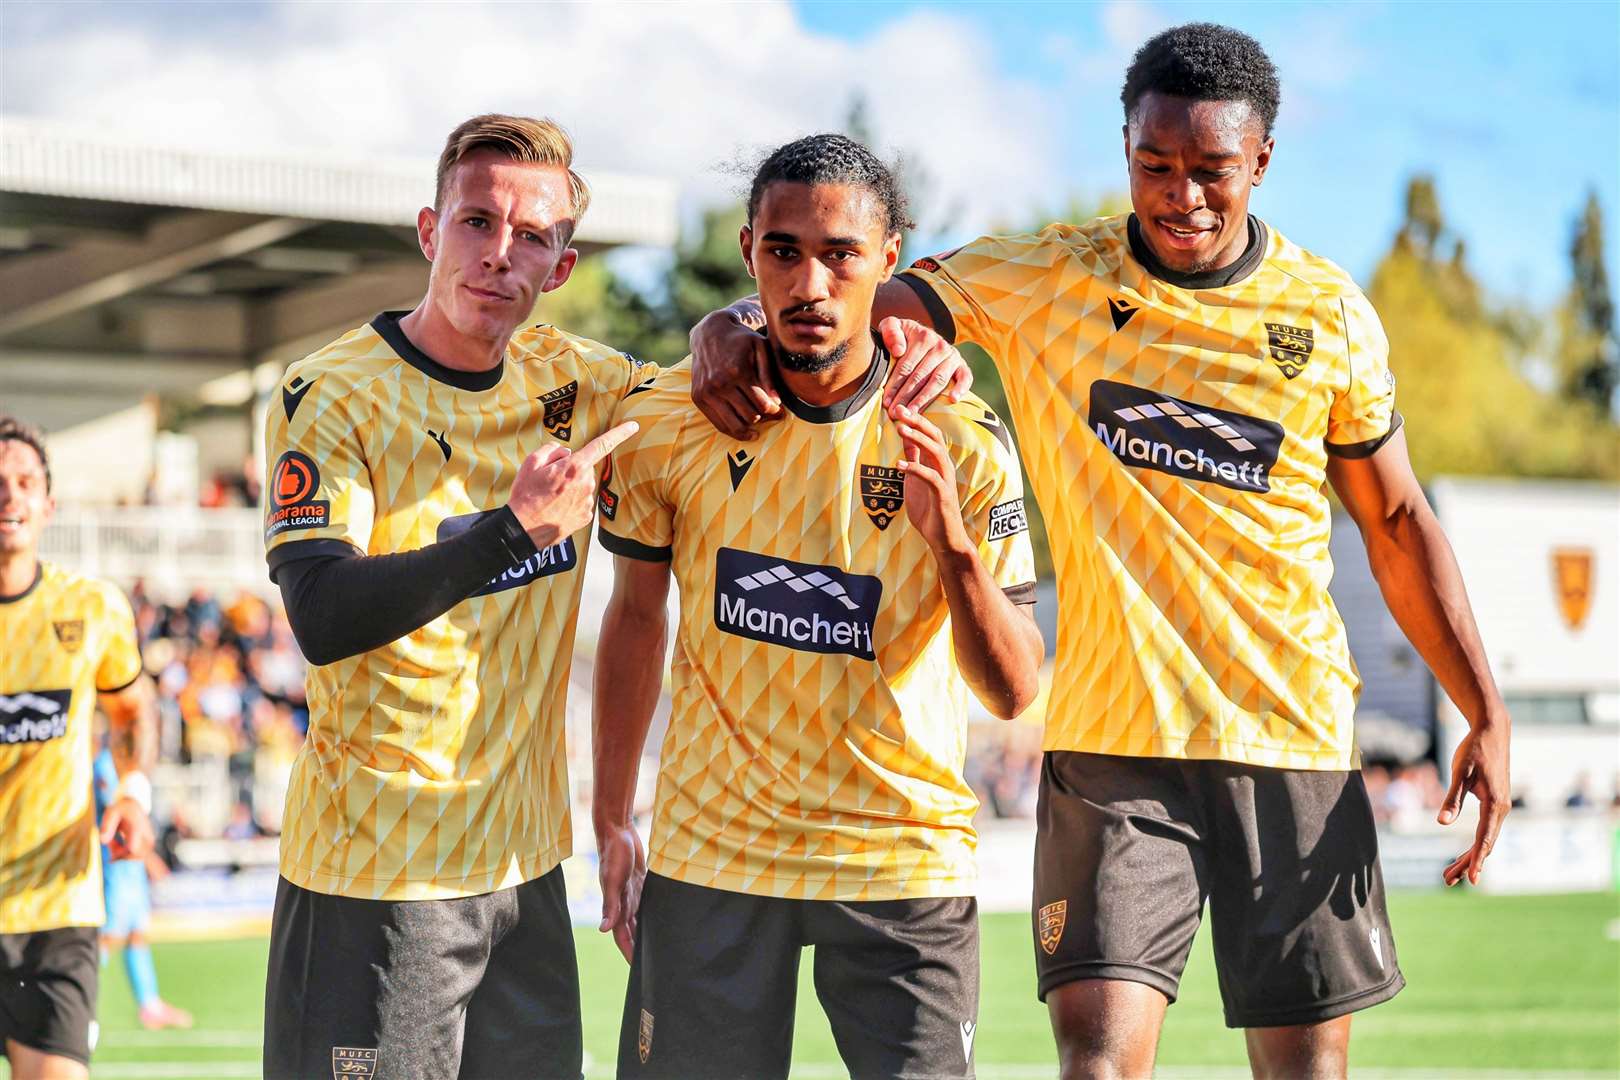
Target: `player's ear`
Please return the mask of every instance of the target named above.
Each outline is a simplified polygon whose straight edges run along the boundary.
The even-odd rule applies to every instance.
[[[431,207],[424,207],[418,212],[417,225],[417,230],[419,246],[426,258],[431,262],[435,259],[436,247],[436,232],[438,215],[436,210]]]
[[[1270,162],[1274,145],[1274,138],[1268,136],[1264,138],[1260,145],[1256,158],[1251,182],[1254,187],[1260,187]]]
[[[739,241],[743,260],[748,273],[751,278],[757,278],[755,271],[753,260],[752,242],[753,236],[751,226],[746,224],[739,230]]]
[[[900,232],[893,232],[885,239],[882,251],[884,266],[881,281],[888,281],[892,276],[898,264],[902,239]]]
[[[567,281],[578,260],[579,254],[577,249],[570,247],[564,250],[553,270],[541,288],[541,292],[549,292],[559,288]]]

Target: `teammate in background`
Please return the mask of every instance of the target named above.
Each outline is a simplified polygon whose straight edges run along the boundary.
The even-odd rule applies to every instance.
[[[142,669],[131,605],[116,587],[39,560],[38,544],[54,507],[47,451],[39,431],[9,416],[0,416],[0,1049],[9,1060],[13,1080],[68,1080],[85,1077],[96,1034],[95,1011],[99,973],[97,931],[105,919],[99,865],[104,842],[119,859],[141,859],[152,847],[148,769],[155,753],[155,697]],[[98,833],[92,792],[93,722],[98,703],[110,721],[109,735],[120,778]]]
[[[788,1075],[801,948],[814,945],[815,983],[845,1063],[854,1077],[971,1076],[979,971],[972,792],[963,777],[967,687],[996,716],[1014,717],[1035,698],[1044,646],[1032,615],[1034,575],[1017,464],[1005,426],[977,397],[887,420],[879,396],[892,361],[870,328],[873,292],[896,268],[906,208],[894,177],[866,148],[840,135],[813,135],[777,149],[754,176],[741,254],[759,286],[772,359],[773,388],[789,414],[750,446],[718,434],[691,405],[688,362],[675,367],[623,411],[643,433],[617,452],[601,501],[603,545],[615,554],[615,586],[599,639],[595,680],[595,818],[604,895],[604,922],[632,963],[620,1041],[620,1076],[776,1078]],[[672,719],[664,742],[648,865],[630,816],[637,768],[661,682],[670,576],[681,592]]]
[[[114,860],[104,847],[102,870],[106,920],[100,935],[100,961],[104,967],[113,948],[121,948],[126,973],[142,1026],[151,1031],[166,1028],[190,1029],[194,1024],[191,1014],[162,1000],[150,945],[146,937],[151,913],[150,866],[155,862],[162,866],[154,851],[141,858]],[[95,757],[93,768],[96,813],[99,821],[115,799],[120,782],[111,750],[104,747]]]
[[[1385,338],[1371,305],[1342,269],[1297,247],[1247,210],[1271,162],[1279,90],[1273,66],[1256,41],[1227,27],[1192,23],[1155,36],[1133,58],[1122,93],[1133,214],[1016,236],[986,237],[915,266],[879,289],[873,316],[906,316],[985,347],[997,363],[1052,543],[1059,593],[1059,642],[1038,814],[1034,930],[1040,994],[1049,1006],[1064,1076],[1145,1076],[1207,898],[1228,1025],[1243,1028],[1256,1076],[1341,1076],[1346,1068],[1350,1014],[1390,998],[1402,987],[1352,726],[1358,680],[1328,588],[1329,482],[1364,535],[1373,572],[1397,621],[1472,727],[1455,752],[1441,823],[1457,820],[1467,791],[1482,804],[1473,844],[1444,870],[1445,882],[1477,881],[1508,809],[1508,714],[1494,685],[1452,552],[1413,474],[1396,411]],[[735,426],[718,395],[754,380],[744,311],[712,315],[695,330],[697,401],[718,426]]]

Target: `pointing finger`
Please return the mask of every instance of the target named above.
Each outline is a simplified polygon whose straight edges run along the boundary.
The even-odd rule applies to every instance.
[[[588,443],[575,455],[582,467],[592,468],[606,457],[616,448],[639,430],[639,425],[634,421],[628,421],[610,429]]]

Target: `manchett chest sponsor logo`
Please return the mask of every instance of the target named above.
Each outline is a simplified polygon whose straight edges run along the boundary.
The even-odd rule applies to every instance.
[[[1244,491],[1269,492],[1271,471],[1277,460],[1285,430],[1277,423],[1199,404],[1127,384],[1098,379],[1091,386],[1089,422],[1097,437],[1125,464]]]
[[[803,651],[854,656],[866,660],[874,660],[873,629],[882,592],[882,582],[874,576],[852,574],[834,567],[804,563],[723,547],[716,556],[715,622],[719,629],[732,634]]]
[[[577,552],[573,538],[569,537],[560,543],[541,550],[527,559],[506,569],[470,595],[474,597],[487,595],[527,585],[536,579],[570,571],[578,564]],[[444,519],[438,526],[436,539],[441,542],[465,532],[488,515],[497,511],[489,510]]]
[[[45,742],[66,736],[72,693],[70,689],[26,691],[13,694],[0,694],[0,745]]]

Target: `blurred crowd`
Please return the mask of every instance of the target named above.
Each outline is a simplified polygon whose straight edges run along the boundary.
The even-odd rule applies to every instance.
[[[178,799],[169,809],[171,833],[245,839],[278,831],[282,809],[278,792],[308,726],[304,689],[305,664],[282,612],[245,590],[227,601],[199,589],[180,604],[155,601],[139,581],[130,593],[146,668],[157,684],[160,706],[160,748],[163,761],[182,764],[210,763],[228,779],[229,805],[209,813]]]

